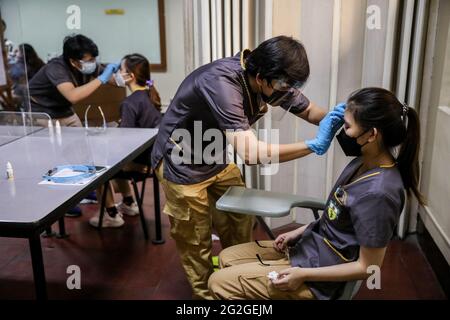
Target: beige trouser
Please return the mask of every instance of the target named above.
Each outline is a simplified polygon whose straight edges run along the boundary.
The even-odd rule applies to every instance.
[[[305,284],[295,291],[282,291],[275,288],[267,276],[269,272],[274,271],[278,272],[291,267],[288,259],[285,254],[280,253],[273,249],[273,241],[260,241],[259,245],[255,242],[246,243],[227,248],[222,251],[219,256],[219,261],[221,269],[211,275],[208,285],[211,293],[215,299],[222,299],[226,300],[237,299],[310,299],[314,299],[313,294]],[[259,261],[255,255],[259,254],[264,264]]]
[[[71,115],[71,116],[63,118],[56,118],[52,119],[52,123],[55,127],[57,119],[60,124],[60,126],[71,127],[82,127],[82,124],[77,114],[76,114]],[[39,119],[38,121],[37,119],[37,124],[41,126],[46,127],[48,126],[48,121],[43,119]]]
[[[82,124],[77,114],[73,114],[73,115],[68,117],[56,119],[53,119],[54,124],[54,126],[57,119],[59,121],[61,126],[72,127],[82,127]]]
[[[163,162],[156,168],[156,174],[165,192],[166,200],[164,211],[169,217],[171,225],[171,235],[175,242],[185,271],[193,290],[193,299],[212,299],[207,286],[208,279],[213,272],[211,249],[212,249],[212,230],[213,224],[218,234],[223,248],[237,244],[251,241],[252,235],[253,217],[244,215],[220,211],[215,208],[215,203],[225,192],[231,186],[244,186],[238,167],[234,164],[230,164],[223,170],[213,177],[202,182],[189,185],[176,184],[163,178]]]

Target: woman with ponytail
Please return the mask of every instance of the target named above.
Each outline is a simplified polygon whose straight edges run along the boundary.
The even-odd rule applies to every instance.
[[[159,94],[154,85],[150,72],[150,63],[145,57],[139,54],[131,54],[125,56],[122,60],[120,70],[114,75],[117,86],[126,87],[132,92],[122,103],[120,107],[121,118],[120,127],[139,128],[154,128],[158,127],[162,117],[160,112],[161,108],[161,100]],[[105,207],[108,214],[104,215],[102,227],[119,227],[125,224],[121,214],[135,216],[139,214],[138,206],[133,198],[131,189],[128,182],[129,181],[116,179],[113,182],[106,197]],[[150,163],[150,156],[151,150],[146,150],[132,162],[124,166],[123,171],[134,171],[145,172],[150,169],[146,166]],[[113,195],[114,190],[119,191],[122,195],[122,201],[116,208]],[[99,215],[90,219],[90,224],[97,227],[99,222]],[[98,190],[98,197],[102,192],[102,188]]]
[[[219,299],[335,299],[341,295],[345,282],[360,279],[366,279],[373,271],[373,266],[381,267],[388,244],[394,233],[405,202],[405,189],[408,195],[414,195],[423,205],[424,199],[418,188],[419,174],[418,157],[419,153],[420,129],[418,116],[415,110],[398,101],[394,94],[382,88],[365,88],[355,92],[349,97],[344,117],[345,124],[337,138],[345,154],[355,158],[347,166],[338,179],[330,194],[322,217],[315,222],[279,236],[273,241],[242,244],[225,249],[220,254],[220,265],[224,268],[213,274],[208,281],[212,296]],[[268,282],[267,276],[271,271],[276,271]],[[266,262],[257,261],[257,256]]]

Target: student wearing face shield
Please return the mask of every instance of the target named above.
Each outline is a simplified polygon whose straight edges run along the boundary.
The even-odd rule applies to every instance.
[[[96,44],[90,39],[80,34],[68,36],[64,40],[62,55],[49,61],[29,82],[29,87],[31,108],[33,112],[44,112],[50,115],[51,118],[59,121],[62,126],[81,126],[81,122],[71,106],[86,98],[96,91],[101,85],[110,82],[112,76],[119,68],[120,64],[109,64],[104,68],[97,63],[96,58],[99,52]]]
[[[211,237],[213,225],[218,234],[223,248],[249,241],[252,236],[253,220],[250,216],[217,211],[214,204],[230,186],[244,185],[238,167],[226,159],[227,140],[247,164],[255,164],[267,161],[249,150],[264,149],[272,156],[278,151],[277,163],[299,158],[313,153],[322,154],[326,152],[334,135],[343,122],[344,104],[329,113],[309,101],[299,89],[309,77],[309,65],[305,49],[301,43],[289,37],[279,36],[263,42],[253,51],[245,50],[232,57],[221,59],[201,67],[191,73],[181,84],[162,120],[152,153],[152,166],[164,190],[166,197],[165,213],[169,216],[172,237],[175,241],[184,268],[193,290],[193,297],[199,299],[212,299],[206,283],[213,270],[211,252],[212,242]],[[311,123],[319,125],[319,133],[315,139],[289,144],[268,144],[259,140],[249,127],[267,112],[269,105],[278,106]],[[205,157],[209,144],[196,139],[216,132],[222,140],[220,147],[215,149],[213,162]],[[175,158],[176,153],[183,154],[182,162]],[[185,134],[191,137],[180,136]]]

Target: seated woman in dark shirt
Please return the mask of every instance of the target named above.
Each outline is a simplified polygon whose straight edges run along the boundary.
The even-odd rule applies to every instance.
[[[120,107],[121,118],[120,127],[139,128],[154,128],[158,127],[162,116],[160,112],[161,106],[161,102],[159,94],[154,86],[150,76],[150,63],[145,57],[139,54],[132,54],[124,57],[122,61],[120,71],[114,75],[118,86],[127,86],[132,93],[122,103]],[[108,214],[104,214],[103,227],[119,227],[125,224],[121,214],[132,216],[138,215],[139,211],[136,203],[133,198],[131,189],[127,180],[113,180],[113,182],[106,197],[105,205]],[[146,150],[132,162],[128,163],[122,170],[127,171],[134,171],[145,172],[150,169],[146,166],[150,163],[150,154],[151,150]],[[121,203],[116,207],[113,196],[113,190],[119,191],[122,195],[123,199]],[[97,216],[90,219],[90,224],[96,227],[99,221],[99,217]],[[97,190],[99,199],[101,198],[102,190]]]
[[[31,45],[26,43],[21,43],[15,51],[15,62],[9,66],[9,72],[11,79],[13,83],[13,92],[14,96],[20,100],[22,110],[28,110],[28,105],[27,101],[28,97],[27,90],[27,81],[30,81],[33,77],[45,64],[40,58],[35,50]]]
[[[344,117],[345,125],[337,137],[345,154],[356,158],[347,165],[330,193],[324,213],[320,219],[297,229],[280,235],[273,241],[242,244],[223,250],[220,255],[221,270],[213,274],[209,280],[209,289],[216,299],[336,299],[341,295],[345,282],[360,279],[367,279],[370,266],[381,267],[387,247],[393,235],[405,201],[404,190],[415,195],[421,204],[424,200],[418,189],[419,170],[418,161],[420,134],[418,115],[415,110],[399,102],[393,93],[381,88],[366,88],[353,93],[348,100]],[[257,253],[264,263],[258,262]],[[273,271],[272,275],[269,281],[268,274]],[[397,156],[396,148],[401,145]]]

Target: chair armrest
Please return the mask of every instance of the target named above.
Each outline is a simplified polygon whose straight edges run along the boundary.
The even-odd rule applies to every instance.
[[[216,203],[216,208],[223,211],[251,215],[256,215],[266,217],[282,217],[290,214],[290,210],[295,207],[308,208],[313,210],[323,210],[325,207],[325,202],[318,199],[306,197],[300,197],[296,195],[253,189],[242,187],[232,186],[224,194]]]

